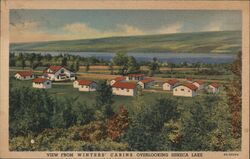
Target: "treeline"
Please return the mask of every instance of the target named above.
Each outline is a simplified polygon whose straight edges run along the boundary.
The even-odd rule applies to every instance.
[[[85,66],[85,71],[88,72],[90,68],[90,66],[94,65],[98,65],[109,66],[110,74],[117,74],[124,75],[130,73],[144,73],[152,76],[156,73],[169,73],[174,74],[173,68],[197,68],[196,74],[203,75],[221,75],[228,71],[227,68],[231,65],[227,63],[219,64],[209,64],[197,62],[198,63],[189,63],[185,62],[177,64],[169,62],[165,63],[161,61],[155,57],[152,57],[152,61],[137,61],[133,56],[129,56],[125,53],[121,52],[117,52],[111,61],[100,59],[96,57],[82,57],[78,55],[62,54],[54,56],[50,54],[45,54],[45,55],[34,53],[17,53],[19,54],[10,53],[10,67],[23,67],[21,68],[30,67],[31,69],[35,69],[38,67],[46,67],[50,65],[59,65],[66,66],[73,71],[79,71],[79,66]],[[161,72],[159,67],[168,67],[172,70],[168,72]],[[147,66],[149,71],[144,71],[140,70],[140,66]],[[114,70],[114,66],[120,66],[118,72]]]

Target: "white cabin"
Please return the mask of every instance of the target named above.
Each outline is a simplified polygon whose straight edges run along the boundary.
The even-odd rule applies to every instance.
[[[216,83],[212,83],[208,85],[208,91],[214,93],[219,93],[220,89],[219,91],[220,87],[220,85]]]
[[[112,87],[112,92],[114,95],[129,96],[135,96],[137,91],[137,87],[136,83],[128,82],[117,82],[113,84]]]
[[[197,94],[197,92],[198,88],[194,85],[190,83],[186,83],[188,84],[183,84],[176,86],[173,90],[173,95],[176,96],[192,97],[196,96]]]
[[[85,80],[78,80],[78,87],[79,91],[91,92],[96,91],[97,87],[97,83],[95,81]]]
[[[202,81],[194,81],[193,83],[198,89],[199,90],[203,89],[204,87],[204,82]]]
[[[32,80],[32,86],[33,88],[48,89],[52,87],[52,82],[50,80],[43,78],[36,78]]]
[[[75,80],[75,73],[62,66],[51,66],[44,71],[43,77],[48,79],[52,81],[60,81]]]
[[[138,85],[140,85],[142,89],[149,88],[154,85],[155,81],[153,79],[147,78],[145,79],[144,79],[138,82]]]
[[[173,88],[177,86],[179,83],[180,82],[176,79],[171,79],[167,81],[168,82],[163,83],[163,90],[170,90],[168,91],[173,90]]]
[[[29,80],[34,79],[35,76],[34,75],[32,71],[19,71],[21,72],[17,72],[15,75],[15,78],[19,80]]]

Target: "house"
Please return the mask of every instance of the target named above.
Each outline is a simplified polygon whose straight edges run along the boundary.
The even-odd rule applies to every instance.
[[[21,80],[29,80],[34,79],[35,76],[34,75],[32,71],[20,71],[15,74],[15,78]]]
[[[196,96],[198,88],[193,84],[189,83],[185,83],[187,84],[181,84],[175,87],[174,87],[173,91],[173,95],[175,96],[179,96],[190,97]]]
[[[113,84],[112,87],[112,93],[115,95],[128,96],[132,96],[136,95],[137,88],[137,84],[136,83],[128,82],[117,82]]]
[[[88,92],[96,91],[97,87],[97,83],[95,81],[87,80],[78,80],[78,85],[79,91],[83,91]]]
[[[214,93],[218,93],[219,91],[220,85],[217,83],[212,83],[208,85],[208,91]]]
[[[193,83],[198,89],[199,90],[203,89],[204,87],[204,82],[202,81],[194,81]]]
[[[48,89],[52,87],[52,82],[49,80],[45,78],[36,78],[32,80],[32,84],[33,88]]]
[[[126,80],[135,80],[139,81],[144,79],[145,77],[145,75],[143,74],[128,74],[128,77],[127,75]]]
[[[111,87],[115,82],[125,82],[126,80],[127,79],[123,76],[119,76],[121,77],[116,77],[116,78],[111,80],[110,83]]]
[[[164,83],[163,84],[163,90],[173,90],[173,88],[177,86],[179,83],[180,82],[176,79],[171,79],[169,80]]]
[[[74,80],[76,79],[75,74],[76,73],[72,72],[68,69],[62,66],[51,66],[49,67],[45,70],[44,71],[43,78],[46,78],[52,81],[59,81]]]
[[[142,86],[140,87],[144,89],[146,88],[150,88],[153,84],[154,86],[154,82],[156,82],[152,79],[150,78],[146,78],[138,82],[138,85]]]

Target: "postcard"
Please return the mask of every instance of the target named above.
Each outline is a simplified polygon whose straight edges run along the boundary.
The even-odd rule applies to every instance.
[[[0,158],[162,158],[166,159],[219,158],[245,159],[249,158],[249,7],[249,1],[156,1],[146,0],[134,1],[108,0],[103,1],[57,0],[53,1],[17,0],[1,0],[1,96],[0,116],[1,122],[0,145]]]

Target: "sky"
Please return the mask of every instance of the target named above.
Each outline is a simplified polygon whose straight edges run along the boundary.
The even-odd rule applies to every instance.
[[[220,11],[198,10],[194,11],[188,10],[123,10],[15,10],[10,10],[10,42],[13,43],[27,42],[48,41],[62,40],[85,39],[89,39],[106,37],[121,36],[145,35],[158,34],[184,33],[193,32],[218,31],[241,30],[242,26],[241,11]]]

